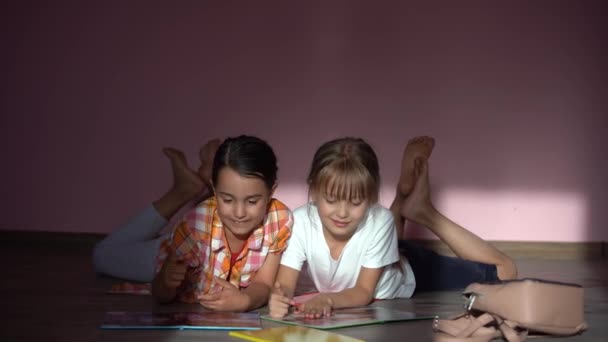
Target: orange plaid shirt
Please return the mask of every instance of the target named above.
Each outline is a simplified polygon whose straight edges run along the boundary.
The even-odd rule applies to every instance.
[[[275,199],[271,200],[268,211],[261,225],[252,232],[231,269],[231,252],[225,239],[223,225],[217,213],[217,201],[215,197],[211,197],[198,205],[187,213],[182,221],[177,225],[168,239],[162,242],[157,259],[156,272],[159,272],[170,250],[175,250],[177,259],[185,262],[189,267],[182,285],[177,290],[177,299],[183,302],[192,303],[198,302],[197,296],[214,292],[215,286],[214,277],[226,279],[232,284],[240,288],[249,286],[257,271],[261,268],[268,253],[281,253],[287,246],[293,223],[293,215],[286,205]]]

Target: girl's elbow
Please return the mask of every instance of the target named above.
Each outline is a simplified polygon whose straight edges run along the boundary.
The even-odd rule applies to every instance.
[[[371,304],[374,300],[374,291],[370,291],[366,289],[364,289],[364,296],[362,296],[363,304],[363,305],[367,305]]]

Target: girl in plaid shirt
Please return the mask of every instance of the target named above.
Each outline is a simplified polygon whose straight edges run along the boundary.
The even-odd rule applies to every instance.
[[[282,203],[272,197],[277,184],[277,166],[276,157],[271,147],[263,140],[249,135],[226,139],[216,150],[208,144],[201,154],[203,164],[214,154],[212,172],[206,172],[203,166],[197,174],[189,170],[182,155],[174,151],[167,151],[174,169],[175,185],[169,193],[154,204],[154,208],[162,216],[164,212],[168,217],[176,212],[183,198],[191,197],[203,187],[204,179],[211,179],[209,185],[214,194],[187,212],[167,237],[151,240],[156,249],[152,258],[152,294],[161,303],[176,301],[192,303],[197,302],[210,310],[233,311],[248,311],[266,304],[278,267],[281,254],[290,236],[293,219],[290,210]],[[149,268],[150,260],[143,258],[142,262]]]

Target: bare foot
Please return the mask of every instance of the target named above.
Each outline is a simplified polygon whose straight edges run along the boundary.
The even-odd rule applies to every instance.
[[[405,197],[409,195],[413,188],[415,183],[414,171],[415,165],[415,159],[420,158],[426,160],[429,158],[434,147],[435,142],[434,138],[426,136],[418,136],[409,140],[403,154],[401,168],[401,173],[398,185],[398,195]]]
[[[182,151],[172,148],[164,148],[163,152],[170,160],[172,168],[174,181],[171,191],[172,191],[181,196],[186,200],[189,200],[194,198],[204,190],[207,188],[201,177],[188,166],[186,158]]]
[[[428,164],[426,159],[420,158],[416,158],[413,163],[414,167],[412,171],[412,178],[414,182],[413,188],[408,196],[403,200],[399,209],[401,215],[407,219],[422,225],[428,226],[436,212],[430,197],[430,190],[428,172]]]
[[[198,170],[198,173],[203,180],[207,185],[211,184],[212,171],[214,158],[217,150],[221,142],[220,139],[215,138],[209,141],[199,149],[199,156],[201,164]]]

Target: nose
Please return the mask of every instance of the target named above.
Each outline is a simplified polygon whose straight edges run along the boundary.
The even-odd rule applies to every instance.
[[[347,218],[348,214],[348,203],[345,201],[340,201],[338,207],[337,214],[339,218]]]
[[[245,217],[246,216],[246,212],[245,205],[242,203],[236,203],[234,207],[234,217],[238,219],[241,219]]]

